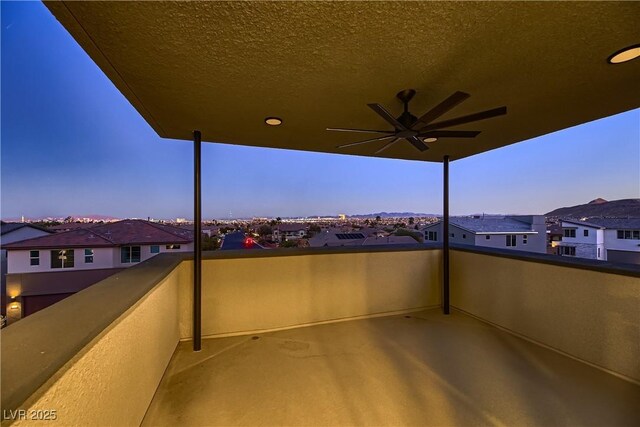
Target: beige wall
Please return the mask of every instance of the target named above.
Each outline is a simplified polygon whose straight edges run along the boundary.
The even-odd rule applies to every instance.
[[[204,260],[202,275],[202,332],[203,336],[249,333],[253,331],[276,329],[328,321],[409,310],[440,305],[441,250],[417,251],[325,254],[212,260]],[[188,280],[181,288],[181,338],[191,337],[191,286]],[[190,277],[193,263],[185,261],[184,277]]]
[[[576,268],[539,263],[453,250],[451,256],[451,302],[452,306],[570,355],[636,381],[640,381],[640,282],[638,278]]]
[[[178,293],[179,267],[173,271],[134,306],[126,312],[107,329],[99,335],[38,390],[22,407],[32,410],[56,409],[58,418],[53,424],[68,426],[80,425],[103,426],[131,426],[140,424],[179,340],[177,299]],[[22,425],[30,422],[18,421],[12,425]]]

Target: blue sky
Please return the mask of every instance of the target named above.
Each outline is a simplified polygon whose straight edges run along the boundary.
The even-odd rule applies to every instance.
[[[2,2],[1,131],[1,218],[64,216],[71,214],[104,214],[118,217],[167,218],[192,217],[192,143],[159,138],[149,126],[40,2]],[[441,164],[426,163],[211,144],[203,144],[203,217],[287,216],[388,211],[441,212]],[[486,213],[543,213],[562,206],[581,204],[600,196],[608,200],[640,197],[640,110],[635,110],[451,163],[451,214]]]

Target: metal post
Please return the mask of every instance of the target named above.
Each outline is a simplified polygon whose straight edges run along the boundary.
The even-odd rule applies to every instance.
[[[201,351],[201,266],[202,262],[201,217],[201,132],[197,130],[193,131],[194,145],[194,277],[193,300],[193,351]]]
[[[449,156],[445,155],[443,159],[443,220],[442,222],[443,226],[442,230],[443,236],[443,313],[447,315],[450,313],[449,298],[449,246]]]

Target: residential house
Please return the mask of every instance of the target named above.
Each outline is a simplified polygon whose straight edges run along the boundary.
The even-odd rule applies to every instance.
[[[601,260],[606,260],[606,254],[604,246],[604,228],[596,224],[588,222],[571,220],[564,220],[561,222],[562,230],[562,239],[557,245],[558,255]]]
[[[160,253],[189,252],[193,250],[193,232],[177,227],[140,220],[124,220],[85,228],[78,228],[68,231],[33,238],[5,245],[7,252],[7,287],[6,292],[10,300],[9,320],[15,320],[24,317],[50,305],[109,276],[148,259]]]
[[[547,254],[559,255],[559,244],[562,240],[563,234],[563,230],[561,224],[552,224],[547,227]]]
[[[274,241],[278,242],[292,240],[297,240],[302,238],[305,236],[307,229],[307,225],[300,223],[282,223],[273,227],[273,237]]]
[[[0,224],[1,229],[0,242],[1,282],[1,311],[2,315],[6,315],[7,311],[6,284],[7,262],[7,252],[4,247],[4,245],[23,240],[38,237],[45,236],[52,233],[51,231],[28,223],[9,223],[2,221]]]
[[[454,244],[461,244],[542,253],[546,253],[546,227],[543,215],[526,215],[524,216],[484,216],[462,217],[451,217],[449,229],[450,242]],[[442,222],[439,221],[423,228],[425,242],[443,242]]]
[[[562,221],[563,237],[559,245],[559,255],[601,260],[614,262],[640,264],[640,218],[591,218],[587,221],[566,219]]]
[[[322,231],[309,239],[308,238],[309,247],[326,247],[349,246],[360,246],[367,238],[364,233],[357,231],[346,231],[330,229],[323,229]]]
[[[416,244],[416,240],[409,236],[389,236],[386,232],[373,228],[365,228],[353,230],[354,229],[342,227],[343,228],[327,228],[309,239],[309,247],[316,247],[358,246],[382,245],[395,244]]]

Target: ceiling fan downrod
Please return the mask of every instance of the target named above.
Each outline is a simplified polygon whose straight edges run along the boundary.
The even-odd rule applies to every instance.
[[[398,121],[403,125],[408,128],[417,122],[417,118],[409,112],[408,105],[412,98],[415,96],[416,92],[414,89],[407,89],[401,91],[396,94],[396,97],[402,102],[404,106],[404,110],[402,114],[398,117]]]

